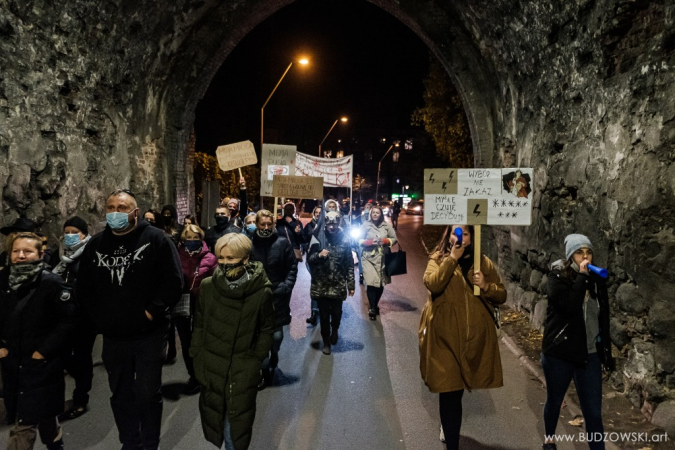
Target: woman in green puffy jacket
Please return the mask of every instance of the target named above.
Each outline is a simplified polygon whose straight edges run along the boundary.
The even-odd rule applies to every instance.
[[[206,439],[220,449],[224,442],[226,449],[243,450],[249,448],[256,408],[257,385],[260,378],[261,363],[271,349],[275,317],[272,304],[271,285],[260,262],[250,262],[251,241],[241,233],[231,233],[220,238],[215,245],[219,266],[211,277],[202,282],[194,320],[194,329],[190,354],[194,359],[195,375],[201,386],[199,405],[203,431]]]

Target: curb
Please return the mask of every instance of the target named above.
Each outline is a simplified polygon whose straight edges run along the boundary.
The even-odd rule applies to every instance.
[[[523,366],[542,383],[543,388],[547,387],[543,371],[539,365],[532,362],[525,354],[522,350],[508,334],[502,330],[500,339],[504,344],[516,357],[521,364]],[[581,409],[570,397],[569,395],[565,395],[565,400],[566,404],[570,411],[575,416],[583,416]],[[606,449],[611,450],[621,450],[618,446],[612,442],[605,442]]]

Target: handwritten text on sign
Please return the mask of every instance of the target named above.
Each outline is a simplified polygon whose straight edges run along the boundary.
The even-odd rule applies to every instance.
[[[274,175],[273,180],[273,196],[278,197],[283,197],[297,199],[314,199],[323,197],[323,183],[324,181],[322,177],[290,176],[282,176]]]
[[[250,165],[255,165],[257,162],[257,158],[253,144],[249,141],[240,142],[223,146],[219,146],[216,151],[219,166],[222,171],[226,171],[235,169]]]
[[[532,217],[533,181],[531,168],[487,169],[449,169],[425,169],[425,206],[424,223],[441,225],[460,224],[516,225],[524,226],[531,225]]]
[[[281,145],[275,144],[264,144],[261,158],[262,162],[261,181],[261,196],[272,197],[273,179],[273,175],[294,174],[295,172],[296,146]]]
[[[322,158],[298,152],[295,167],[295,175],[300,176],[308,176],[323,177],[324,181],[324,186],[335,187],[351,187],[352,183],[353,163],[353,158],[351,155],[343,158]]]

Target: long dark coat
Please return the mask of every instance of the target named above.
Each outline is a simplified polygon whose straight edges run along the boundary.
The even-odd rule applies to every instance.
[[[202,282],[194,320],[194,330],[190,355],[194,358],[195,376],[202,387],[200,395],[199,406],[203,431],[207,440],[220,448],[223,443],[224,420],[227,415],[231,428],[231,436],[237,450],[247,449],[250,443],[256,408],[257,387],[261,363],[271,349],[275,317],[272,305],[271,285],[266,276],[262,264],[258,262],[250,262],[247,266],[248,281],[237,287],[232,287],[219,267],[212,276]]]
[[[74,324],[75,305],[70,291],[59,276],[44,270],[34,283],[15,292],[9,289],[8,280],[9,269],[5,269],[0,276],[0,347],[8,348],[8,355],[0,360],[4,386],[4,400],[10,422],[17,421],[22,425],[36,424],[42,420],[56,416],[64,411],[65,395],[63,356],[67,340]],[[12,312],[17,304],[27,295],[31,296],[16,320],[11,320]],[[44,356],[43,360],[31,359],[35,350]]]

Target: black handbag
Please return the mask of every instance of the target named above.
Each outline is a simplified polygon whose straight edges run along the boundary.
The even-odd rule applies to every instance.
[[[384,269],[388,276],[402,275],[407,273],[406,252],[402,250],[401,245],[397,242],[398,243],[394,244],[399,246],[399,250],[396,252],[389,252],[384,254]]]

